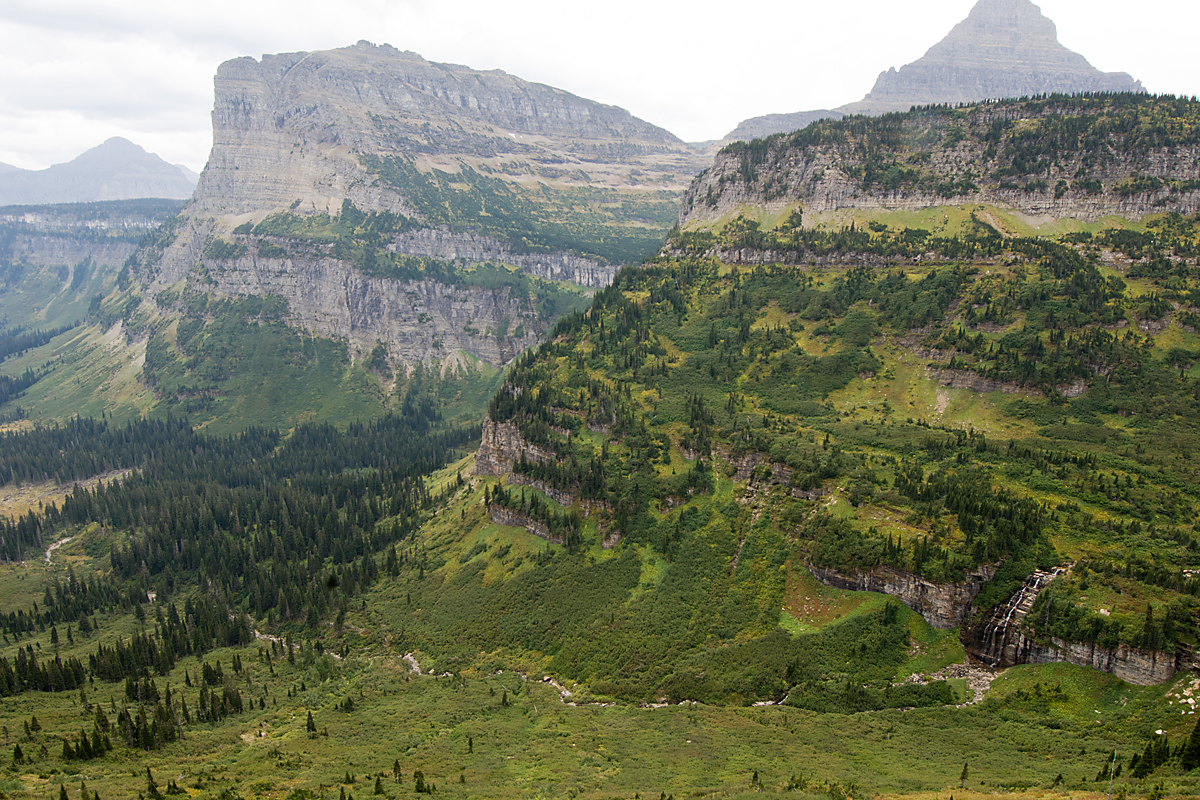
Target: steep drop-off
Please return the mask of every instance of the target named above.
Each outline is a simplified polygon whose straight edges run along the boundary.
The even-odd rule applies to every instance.
[[[913,210],[950,205],[994,204],[1039,220],[1071,218],[1092,223],[1110,215],[1136,219],[1169,209],[1189,215],[1200,209],[1200,143],[1194,124],[1200,117],[1200,105],[1189,99],[1125,94],[1088,97],[1055,96],[1036,101],[987,103],[955,109],[941,107],[885,116],[818,122],[801,132],[727,146],[688,191],[680,213],[680,226],[704,224],[748,208],[772,211],[800,205],[806,214],[847,209],[879,211]]]
[[[557,281],[592,288],[608,284],[620,263],[636,262],[654,250],[674,218],[677,198],[700,165],[697,155],[676,137],[623,111],[495,71],[432,63],[415,54],[361,42],[339,50],[235,59],[222,65],[215,79],[214,146],[192,202],[159,241],[139,254],[140,267],[132,275],[151,299],[199,292],[224,296],[275,295],[287,302],[289,324],[322,336],[345,338],[353,355],[364,355],[383,342],[393,364],[438,361],[460,349],[498,367],[533,342],[572,302],[550,302]],[[429,309],[424,298],[453,297],[454,312]],[[478,278],[479,265],[493,277]]]

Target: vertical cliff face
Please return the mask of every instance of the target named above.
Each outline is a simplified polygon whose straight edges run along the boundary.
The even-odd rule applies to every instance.
[[[814,576],[824,584],[843,589],[878,592],[895,597],[920,614],[934,627],[940,630],[952,629],[962,624],[974,599],[995,573],[995,567],[985,566],[966,576],[965,582],[937,584],[912,574],[884,566],[867,573],[859,572],[844,574],[831,570],[809,567]]]
[[[609,284],[619,265],[650,256],[674,220],[677,199],[702,163],[678,138],[623,111],[506,74],[430,62],[415,54],[361,42],[345,49],[235,59],[220,66],[215,81],[213,149],[192,201],[168,234],[139,257],[142,267],[134,273],[154,297],[174,297],[191,292],[222,295],[275,294],[287,301],[292,325],[322,335],[344,337],[359,355],[381,340],[394,361],[435,360],[448,351],[463,350],[499,367],[539,338],[563,304],[547,303],[544,281],[594,289]],[[469,276],[477,264],[500,265],[536,280],[476,281]],[[454,297],[450,305],[426,303],[433,297]]]
[[[959,109],[935,108],[867,120],[824,121],[796,134],[727,147],[693,183],[681,204],[680,227],[719,220],[749,206],[778,211],[800,204],[806,213],[854,208],[873,211],[917,210],[939,206],[993,204],[1036,218],[1073,219],[1095,222],[1112,215],[1136,219],[1170,210],[1189,215],[1200,211],[1200,148],[1191,132],[1200,115],[1200,106],[1191,100],[1148,96],[1072,97],[1060,95],[1034,101],[985,103]],[[1161,135],[1143,136],[1136,132],[1161,117],[1172,119]]]

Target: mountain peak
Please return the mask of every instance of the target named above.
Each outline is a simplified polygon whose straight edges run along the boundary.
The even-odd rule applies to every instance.
[[[1043,15],[1040,8],[1028,0],[979,0],[966,19],[956,25],[944,39],[932,47],[922,58],[906,66],[881,73],[872,91],[862,100],[837,109],[845,113],[876,114],[907,110],[915,105],[954,104],[1055,93],[1111,92],[1142,91],[1141,83],[1125,73],[1105,73],[1096,69],[1081,55],[1066,48],[1058,41],[1056,23]]]
[[[150,198],[187,199],[192,193],[196,182],[187,173],[125,138],[112,137],[67,162],[41,170],[5,169],[0,165],[0,205],[63,203]]]
[[[992,28],[1014,27],[1029,31],[1041,28],[1045,34],[1057,38],[1056,24],[1042,14],[1041,8],[1029,0],[979,0],[968,15],[960,25],[974,25]]]

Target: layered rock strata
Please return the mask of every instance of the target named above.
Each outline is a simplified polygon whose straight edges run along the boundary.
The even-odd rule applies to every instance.
[[[952,629],[962,624],[967,615],[971,603],[985,585],[996,574],[993,566],[981,566],[977,571],[967,574],[965,582],[936,584],[918,576],[889,567],[880,567],[870,572],[856,572],[845,574],[809,565],[809,569],[818,580],[827,585],[842,589],[883,593],[897,598],[910,608],[923,616],[930,625],[940,630]]]
[[[886,189],[880,183],[864,184],[860,144],[855,135],[831,136],[828,142],[793,145],[788,137],[770,140],[757,168],[747,163],[748,154],[734,148],[719,153],[710,169],[698,176],[683,199],[679,219],[680,227],[711,223],[749,207],[777,213],[799,204],[807,214],[852,209],[871,211],[913,211],[941,206],[989,204],[1009,208],[1033,218],[1099,221],[1110,215],[1136,219],[1170,210],[1187,215],[1200,212],[1200,148],[1191,144],[1128,150],[1115,137],[1104,149],[1104,159],[1085,149],[1060,150],[1054,162],[1036,174],[1015,173],[1005,145],[1039,118],[1092,112],[1050,107],[1034,114],[1017,105],[981,105],[962,113],[959,130],[979,135],[949,136],[949,124],[912,114],[902,121],[897,141],[904,142],[887,159],[937,179],[937,184],[956,188],[936,191],[933,182]],[[1002,124],[1005,138],[996,147],[983,139],[993,122]],[[924,151],[917,144],[922,135],[933,136],[933,143]]]
[[[525,441],[521,436],[515,424],[510,422],[493,422],[488,414],[483,421],[480,447],[477,451],[474,474],[485,476],[504,476],[512,473],[514,463],[523,459],[527,462],[541,464],[551,463],[554,459],[553,452]]]

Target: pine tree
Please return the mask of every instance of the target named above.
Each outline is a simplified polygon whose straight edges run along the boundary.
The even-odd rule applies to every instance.
[[[1187,741],[1182,748],[1181,765],[1185,771],[1190,771],[1200,766],[1200,722],[1197,723]]]

